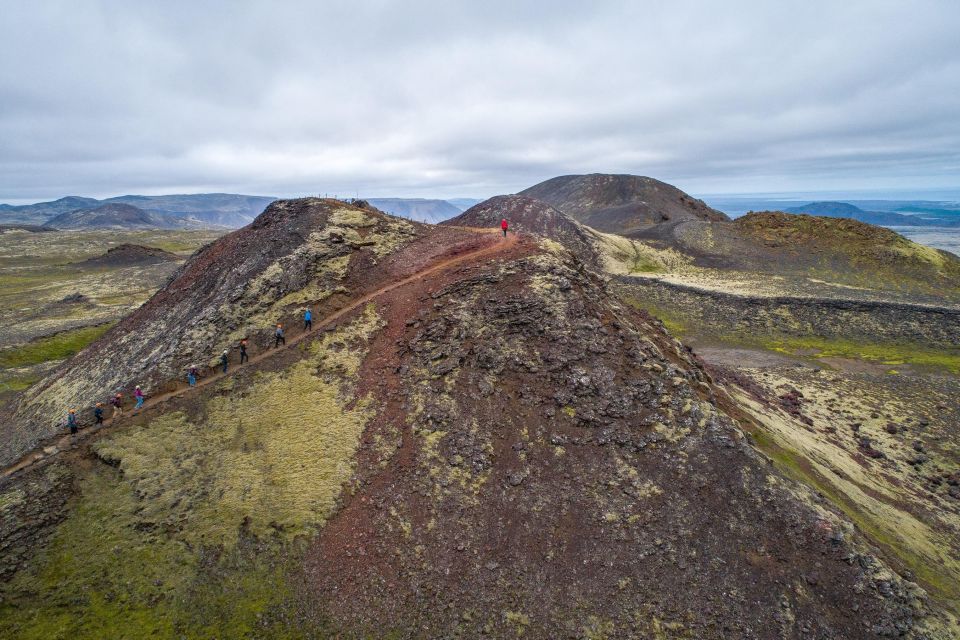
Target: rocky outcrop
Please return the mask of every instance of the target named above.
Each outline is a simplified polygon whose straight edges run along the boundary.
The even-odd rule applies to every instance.
[[[628,295],[643,299],[662,309],[670,309],[680,313],[691,326],[708,327],[720,334],[759,337],[769,335],[817,336],[829,338],[849,338],[870,341],[884,341],[919,343],[935,347],[954,348],[960,332],[960,308],[931,306],[889,302],[821,298],[745,296],[687,286],[653,278],[619,276],[618,280],[628,287]]]
[[[30,470],[14,482],[0,479],[0,581],[5,581],[24,566],[47,542],[58,524],[66,517],[68,500],[73,494],[73,473],[67,465],[55,464]]]

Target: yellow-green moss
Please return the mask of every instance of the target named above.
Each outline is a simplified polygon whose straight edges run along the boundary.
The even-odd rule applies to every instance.
[[[687,320],[675,311],[666,309],[656,304],[649,300],[643,300],[635,298],[625,298],[624,301],[628,304],[634,307],[645,311],[656,318],[661,321],[666,328],[672,335],[681,337],[691,332],[691,328]]]
[[[297,638],[306,636],[297,623],[281,622],[270,615],[293,593],[286,580],[283,554],[296,555],[299,549],[228,553],[202,564],[187,544],[143,517],[141,502],[115,470],[101,466],[81,479],[82,494],[67,520],[59,526],[50,544],[28,568],[2,587],[3,603],[0,607],[0,637],[25,640],[127,638],[247,638]]]
[[[759,340],[759,345],[771,350],[794,355],[803,355],[808,354],[818,358],[831,357],[853,358],[874,361],[889,365],[910,364],[944,369],[960,374],[960,349],[936,349],[924,345],[886,342],[863,342],[839,338],[825,338],[814,336],[795,337],[791,336],[779,336],[772,338],[763,338]]]
[[[353,456],[370,409],[363,400],[352,404],[352,385],[364,353],[363,343],[382,325],[371,304],[358,320],[314,343],[304,359],[282,372],[261,374],[251,385],[211,399],[195,418],[176,412],[112,434],[93,446],[101,457],[116,462],[119,469],[99,463],[77,481],[82,492],[47,546],[11,582],[0,587],[0,637],[32,639],[63,638],[315,638],[319,632],[297,617],[297,603],[288,577],[302,565],[305,537],[331,514],[342,486],[351,476]],[[0,508],[16,503],[19,494],[0,495]]]
[[[97,444],[97,450],[105,457],[118,460],[127,480],[147,499],[144,508],[153,518],[171,525],[185,525],[185,536],[196,544],[234,545],[242,523],[256,536],[279,532],[289,539],[323,523],[333,510],[342,484],[351,476],[354,453],[365,423],[371,414],[364,399],[347,409],[340,382],[355,376],[361,355],[347,344],[368,336],[379,325],[377,315],[370,307],[361,319],[315,344],[311,356],[282,372],[262,375],[257,382],[240,393],[212,398],[207,404],[204,421],[193,422],[180,413],[161,416],[142,430],[122,432]],[[317,374],[318,367],[335,377],[328,379]]]

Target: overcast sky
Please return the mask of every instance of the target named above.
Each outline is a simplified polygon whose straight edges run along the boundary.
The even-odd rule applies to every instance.
[[[635,173],[664,179],[694,193],[949,188],[960,186],[960,0],[760,0],[620,2],[581,1],[373,2],[177,2],[0,0],[0,201],[40,200],[67,195],[225,191],[284,196],[311,193],[371,196],[485,196],[513,192],[557,174],[593,172]]]

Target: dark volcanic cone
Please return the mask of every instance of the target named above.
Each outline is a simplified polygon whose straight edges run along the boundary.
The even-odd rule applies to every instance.
[[[629,175],[590,174],[561,176],[540,183],[523,191],[518,194],[544,201],[584,224],[601,231],[628,236],[640,230],[667,222],[676,222],[684,220],[728,220],[727,216],[669,184],[648,177]]]

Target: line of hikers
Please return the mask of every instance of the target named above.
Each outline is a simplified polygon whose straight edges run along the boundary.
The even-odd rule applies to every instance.
[[[124,396],[119,392],[108,402],[113,408],[111,420],[123,414]],[[66,423],[71,435],[77,434],[79,427],[76,409],[69,409]],[[277,323],[274,332],[274,348],[286,345],[285,334],[282,323]],[[94,426],[101,426],[104,422],[104,410],[102,402],[97,402],[93,407]],[[248,350],[249,343],[247,337],[239,341],[240,365],[250,361]],[[195,387],[200,376],[197,365],[191,365],[187,371],[187,382],[190,387]],[[138,384],[132,394],[135,401],[134,411],[140,410],[145,402],[145,395]],[[224,349],[220,355],[219,362],[223,374],[227,374],[229,367],[229,349]],[[303,311],[304,332],[312,332],[312,311],[308,307]]]
[[[109,402],[113,407],[112,419],[123,414],[123,394],[118,392]],[[275,328],[274,335],[274,349],[286,344],[285,335],[282,323],[278,323]],[[247,338],[242,338],[239,343],[238,347],[240,354],[240,366],[249,361]],[[77,434],[78,428],[76,410],[70,409],[68,413],[67,424],[71,434]],[[135,402],[134,411],[139,410],[144,405],[145,397],[141,387],[136,385],[133,395]],[[197,365],[191,365],[187,372],[187,382],[190,387],[196,386],[199,376]],[[229,367],[229,349],[224,349],[220,355],[219,362],[223,374],[227,374]],[[303,312],[304,332],[309,332],[313,330],[311,309],[307,307]],[[103,404],[99,402],[94,407],[93,413],[96,427],[103,424]],[[508,222],[505,218],[501,220],[500,228],[505,239],[508,232]]]

